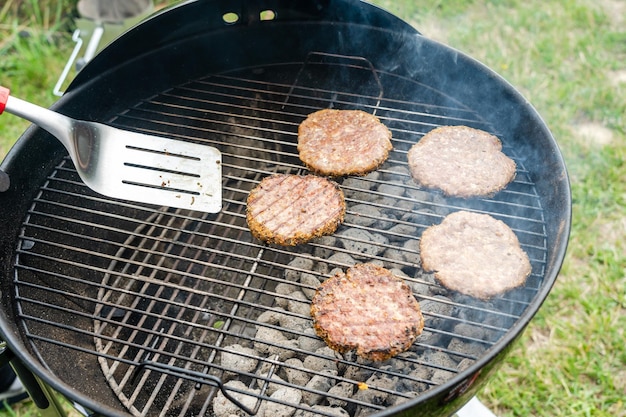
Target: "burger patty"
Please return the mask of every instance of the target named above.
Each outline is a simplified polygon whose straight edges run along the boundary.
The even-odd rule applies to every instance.
[[[424,327],[424,320],[418,303],[407,284],[384,268],[373,264],[366,263],[356,265],[343,272],[338,273],[321,284],[312,299],[311,314],[315,331],[332,349],[342,353],[356,349],[356,354],[363,358],[375,361],[383,361],[409,349]]]
[[[389,152],[392,148],[390,130],[376,117],[361,110],[347,110],[325,109],[311,114],[301,123],[298,129],[298,143],[297,147],[301,161],[312,171],[321,175],[331,176],[354,175],[363,175],[377,168],[387,159]]]
[[[524,284],[531,271],[531,265],[528,257],[521,247],[515,233],[503,222],[488,215],[462,211],[449,214],[441,224],[429,227],[423,232],[420,243],[420,249],[422,268],[428,272],[434,271],[435,278],[444,286],[452,290],[481,299],[486,299]]]
[[[466,197],[491,196],[502,189],[515,178],[516,165],[514,161],[501,152],[502,146],[498,138],[484,131],[464,126],[443,126],[435,129],[426,134],[419,142],[412,146],[407,155],[409,168],[415,181],[423,187],[439,189],[449,196]]]
[[[292,246],[304,243],[316,237],[334,233],[337,228],[343,221],[346,208],[343,192],[339,188],[337,184],[325,178],[310,175],[304,176],[281,174],[276,174],[265,178],[251,191],[247,199],[247,222],[253,236],[266,242],[286,246]]]

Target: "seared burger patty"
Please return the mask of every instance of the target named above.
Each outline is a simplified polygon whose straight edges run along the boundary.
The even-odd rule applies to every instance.
[[[442,190],[447,195],[461,197],[491,196],[502,189],[515,178],[516,165],[514,161],[501,152],[502,146],[498,138],[484,131],[463,126],[446,126],[437,128],[429,132],[409,150],[407,157],[410,170],[413,177],[417,183],[424,187]]]
[[[310,114],[300,125],[298,131],[298,149],[300,158],[307,167],[314,172],[325,176],[363,175],[379,167],[387,158],[389,152],[392,148],[391,140],[391,132],[374,116],[361,110],[347,110],[326,109]]]
[[[366,263],[353,266],[344,273],[338,273],[321,284],[312,299],[311,314],[315,331],[332,349],[342,353],[356,349],[356,354],[363,358],[375,361],[384,361],[408,349],[423,330],[424,321],[419,305],[407,284],[384,268],[373,264]]]
[[[342,222],[344,218],[346,207],[343,193],[339,188],[337,184],[325,178],[310,175],[304,176],[277,174],[264,178],[250,193],[247,200],[247,222],[253,236],[266,242],[286,246],[292,246],[304,243],[316,237],[333,233]]]
[[[462,211],[449,214],[441,224],[429,227],[423,232],[420,244],[420,251],[423,269],[430,272],[434,271],[435,278],[449,289],[481,299],[486,299],[524,284],[531,271],[531,265],[528,257],[521,247],[515,233],[503,222],[488,215]]]

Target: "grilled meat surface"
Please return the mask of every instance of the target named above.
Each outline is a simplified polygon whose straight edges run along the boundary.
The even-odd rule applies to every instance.
[[[423,269],[430,272],[434,271],[435,278],[444,286],[452,290],[481,299],[486,299],[524,284],[531,271],[531,265],[528,257],[521,247],[516,235],[505,223],[486,214],[482,214],[460,211],[448,215],[441,224],[429,227],[423,232],[420,243],[420,251]]]
[[[315,331],[325,341],[329,347],[341,353],[354,350],[359,357],[375,361],[383,361],[409,349],[423,329],[424,321],[419,305],[408,285],[401,279],[393,275],[389,270],[371,263],[363,263],[349,268],[345,273],[341,272],[323,282],[312,299],[311,314]]]
[[[502,144],[498,138],[484,131],[464,126],[443,126],[435,129],[426,134],[419,142],[412,146],[407,155],[410,171],[417,183],[424,187],[442,190],[447,196],[467,197],[490,196],[506,187],[515,177],[516,165],[514,161],[501,152]]]
[[[298,146],[299,156],[303,163],[312,171],[318,174],[328,176],[357,175],[364,175],[380,166],[387,158],[389,152],[392,148],[390,131],[377,117],[360,110],[347,110],[325,109],[311,114],[300,124],[298,131]]]
[[[281,174],[265,177],[250,193],[247,200],[247,222],[253,236],[266,242],[286,246],[292,246],[305,243],[316,237],[334,233],[338,226],[343,222],[346,207],[343,193],[336,183],[325,178],[310,175],[304,176]]]

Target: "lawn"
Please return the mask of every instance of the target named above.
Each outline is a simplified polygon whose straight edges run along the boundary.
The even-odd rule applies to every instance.
[[[564,155],[570,177],[573,199],[573,222],[568,253],[554,289],[500,370],[480,394],[480,398],[499,416],[626,416],[626,350],[624,346],[626,321],[626,2],[622,0],[569,0],[563,1],[513,0],[472,1],[378,0],[378,4],[407,20],[427,36],[456,48],[481,61],[513,84],[537,109],[553,133]],[[0,8],[0,85],[11,87],[19,96],[44,105],[51,105],[56,98],[51,91],[71,49],[71,23],[66,12],[72,9],[72,1],[7,0]],[[0,121],[0,159],[28,124],[12,116],[1,116]],[[25,403],[4,415],[32,416],[32,407]]]

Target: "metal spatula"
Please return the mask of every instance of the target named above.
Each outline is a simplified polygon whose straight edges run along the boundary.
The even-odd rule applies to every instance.
[[[76,120],[9,95],[9,90],[0,86],[0,114],[5,111],[31,121],[52,134],[65,146],[81,178],[87,186],[97,192],[110,197],[165,206],[215,213],[220,211],[222,202],[221,175],[221,153],[213,147],[122,130],[98,123]]]

